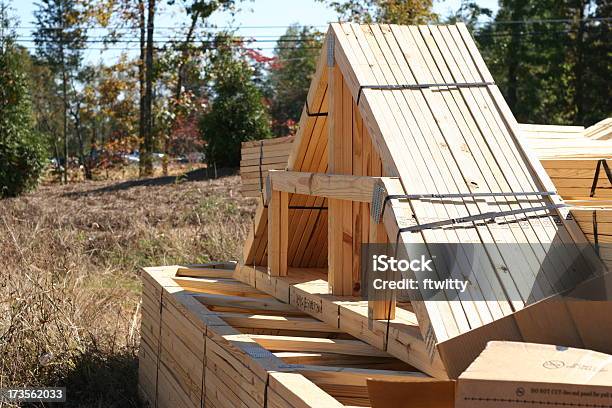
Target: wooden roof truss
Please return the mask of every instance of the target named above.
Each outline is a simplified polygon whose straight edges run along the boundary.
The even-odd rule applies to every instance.
[[[587,310],[564,302],[541,302],[569,289],[602,264],[593,251],[580,250],[587,241],[556,193],[552,182],[537,159],[521,143],[516,122],[464,25],[432,26],[362,25],[344,23],[330,25],[285,171],[270,171],[264,199],[260,202],[236,277],[339,327],[436,377],[457,376],[491,339],[524,340],[581,347],[611,347],[596,339],[596,325],[612,326],[603,316],[588,324],[580,320]],[[460,252],[453,271],[443,258],[435,262],[438,275],[473,276],[468,293],[439,293],[439,299],[397,304],[391,293],[365,303],[360,300],[360,243],[396,243],[484,243],[487,249],[487,259],[472,259]],[[384,200],[385,212],[381,223],[371,216],[374,190],[383,200],[385,195],[408,196],[404,199]],[[569,277],[558,272],[567,269],[574,271]],[[433,229],[431,221],[447,223]]]

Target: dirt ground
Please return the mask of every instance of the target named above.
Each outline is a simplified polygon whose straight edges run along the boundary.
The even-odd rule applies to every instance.
[[[233,260],[239,259],[241,248],[256,202],[240,197],[238,175],[209,180],[201,168],[179,177],[173,176],[143,180],[79,182],[66,185],[43,185],[37,191],[18,198],[0,201],[0,388],[12,385],[67,386],[68,407],[137,407],[137,353],[139,341],[141,285],[137,274],[141,266]]]

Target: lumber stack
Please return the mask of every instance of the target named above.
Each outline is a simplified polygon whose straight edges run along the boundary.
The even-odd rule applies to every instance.
[[[585,136],[592,139],[601,140],[608,140],[612,138],[612,118],[607,118],[589,127],[585,131]]]
[[[429,374],[440,378],[457,376],[492,338],[536,342],[555,342],[585,348],[601,346],[593,333],[606,322],[581,319],[585,310],[562,304],[563,312],[554,312],[548,299],[573,288],[585,277],[602,272],[604,266],[567,210],[544,168],[522,136],[518,125],[464,25],[436,26],[360,25],[341,23],[330,26],[316,69],[284,176],[270,177],[269,193],[262,197],[243,253],[242,266],[251,270],[239,278],[251,283],[263,269],[271,279],[268,292],[325,321],[336,319],[348,333],[378,347]],[[471,277],[467,293],[449,289],[438,292],[435,299],[415,299],[364,304],[354,298],[362,293],[360,274],[360,244],[397,242],[410,253],[410,244],[479,244],[487,249],[487,256],[475,259],[460,251],[452,268],[443,256],[436,258],[434,277]],[[365,203],[349,196],[343,187],[347,176],[377,180],[377,198]],[[323,180],[322,172],[333,178],[330,189],[313,188],[314,180]],[[476,194],[498,194],[493,199],[471,199]],[[371,215],[385,208],[382,222]],[[411,198],[383,200],[385,196],[407,196]],[[420,352],[405,353],[405,343]],[[434,195],[435,199],[422,199],[423,195]]]
[[[576,206],[572,213],[588,240],[598,247],[600,256],[608,266],[612,268],[612,185],[603,163],[609,164],[612,157],[612,139],[605,137],[606,132],[612,131],[612,119],[606,119],[586,129],[576,126],[520,125],[521,130],[530,147],[534,149],[556,188],[565,201]]]
[[[288,158],[294,136],[286,136],[277,138],[243,142],[241,146],[241,155],[240,170],[242,186],[242,194],[246,197],[260,197],[269,169],[277,170],[286,168]]]
[[[234,269],[163,267],[144,270],[145,285],[141,393],[154,406],[269,407],[333,407],[370,405],[366,379],[429,384],[431,376],[443,382],[457,378],[493,339],[587,348],[610,353],[612,344],[602,333],[612,332],[611,302],[592,302],[588,295],[599,287],[593,276],[601,278],[605,267],[564,205],[553,183],[520,130],[464,24],[445,26],[362,25],[339,23],[330,25],[284,171],[269,171],[265,181],[257,168],[258,205],[241,261]],[[444,250],[426,254],[433,268],[417,277],[469,279],[466,292],[447,287],[405,298],[385,289],[379,298],[362,299],[361,243],[393,243],[416,259],[413,243],[431,252],[436,245]],[[481,258],[454,244],[478,245],[488,251]],[[421,396],[436,392],[436,385],[408,394]],[[578,290],[582,301],[560,295]],[[420,399],[409,403],[430,406],[437,403]]]
[[[142,271],[143,290],[142,337],[139,372],[139,393],[149,407],[165,408],[186,407],[232,408],[236,407],[303,408],[313,407],[340,408],[347,406],[371,406],[367,390],[367,379],[399,380],[416,384],[432,381],[430,377],[368,344],[342,332],[339,328],[317,320],[261,291],[232,278],[233,268],[231,264],[194,267],[175,266],[146,268]]]

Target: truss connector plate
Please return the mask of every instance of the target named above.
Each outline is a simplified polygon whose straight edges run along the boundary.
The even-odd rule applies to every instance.
[[[328,67],[333,67],[335,64],[335,38],[331,35],[327,43],[327,63]]]
[[[256,359],[271,359],[275,357],[273,353],[268,350],[263,348],[259,346],[247,346],[245,347],[244,348],[246,353],[250,356]]]
[[[384,201],[387,193],[383,183],[379,183],[374,186],[371,205],[371,216],[375,223],[379,224],[382,220]]]

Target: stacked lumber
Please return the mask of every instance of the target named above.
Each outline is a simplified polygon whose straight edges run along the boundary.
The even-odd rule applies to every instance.
[[[241,146],[241,155],[240,170],[242,186],[242,194],[246,197],[260,197],[262,193],[266,178],[269,170],[274,170],[285,169],[292,144],[294,136],[286,136],[277,138],[243,142]]]
[[[520,125],[520,129],[529,147],[534,151],[539,158],[558,191],[567,200],[577,200],[588,199],[592,195],[598,198],[612,199],[612,188],[603,168],[598,173],[598,180],[595,193],[591,194],[595,174],[601,160],[607,160],[612,158],[612,140],[599,140],[586,137],[582,127],[570,126],[527,125]]]
[[[612,352],[609,336],[601,335],[612,331],[612,302],[591,301],[606,268],[563,203],[545,169],[527,142],[463,24],[444,26],[361,25],[340,23],[330,25],[290,154],[282,171],[268,171],[265,184],[257,168],[258,208],[239,265],[194,268],[173,267],[147,268],[143,273],[144,284],[141,395],[153,406],[268,407],[315,407],[370,406],[374,401],[368,393],[368,379],[380,380],[377,397],[395,381],[411,384],[410,406],[445,406],[432,396],[452,390],[446,380],[457,378],[492,340],[542,343]],[[448,287],[406,299],[386,290],[377,299],[363,299],[361,249],[363,243],[395,243],[413,259],[415,243],[426,249],[433,270],[409,278],[470,278],[466,292]],[[457,244],[479,245],[488,252],[480,258]],[[432,253],[436,245],[453,251]],[[580,301],[562,295],[567,293],[578,294]],[[565,143],[575,136],[563,135]]]
[[[456,377],[482,350],[490,338],[549,343],[586,348],[611,347],[596,339],[600,328],[608,324],[601,313],[592,313],[596,318],[583,319],[588,309],[552,300],[593,274],[601,274],[605,267],[566,208],[544,168],[522,137],[519,127],[464,25],[434,26],[359,25],[339,23],[330,26],[314,76],[284,176],[272,176],[269,191],[260,201],[254,223],[245,245],[239,279],[252,283],[268,278],[267,292],[324,321],[337,321],[345,331],[438,378]],[[452,289],[438,291],[435,298],[414,297],[409,302],[390,299],[388,309],[354,298],[362,293],[360,277],[360,243],[397,243],[411,255],[410,244],[482,244],[489,256],[475,259],[460,251],[452,268],[443,256],[435,259],[435,276],[470,277],[470,286],[464,294]],[[379,199],[365,202],[350,198],[344,189],[345,175],[377,180]],[[314,180],[323,180],[321,173],[329,174],[331,188],[311,188]],[[381,223],[369,214],[380,211],[379,204],[387,208]],[[493,199],[472,199],[477,194],[499,194]],[[412,197],[381,201],[386,196]],[[434,195],[435,199],[421,199],[422,195]]]
[[[580,126],[532,125],[520,124],[519,128],[522,136],[526,138],[528,147],[533,150],[541,160],[559,160],[565,158],[575,159],[580,158],[589,159],[605,157],[610,154],[611,141],[601,140],[587,137],[584,128]]]
[[[608,177],[604,164],[608,164],[612,158],[612,138],[599,137],[612,130],[612,119],[606,119],[586,129],[576,126],[520,125],[522,133],[530,147],[534,149],[560,195],[569,203],[576,206],[572,213],[588,240],[598,247],[600,257],[608,266],[612,267],[612,187],[611,181]]]
[[[232,278],[233,264],[192,267],[173,266],[146,268],[142,271],[143,289],[142,338],[139,371],[139,393],[148,406],[161,408],[192,407],[232,408],[236,407],[303,408],[311,407],[341,408],[347,406],[371,406],[367,390],[367,379],[396,380],[417,384],[432,381],[430,377],[368,344],[342,332],[338,327],[319,321],[263,292]]]
[[[589,127],[585,131],[585,136],[592,139],[601,140],[608,140],[612,138],[612,118],[607,118]]]

